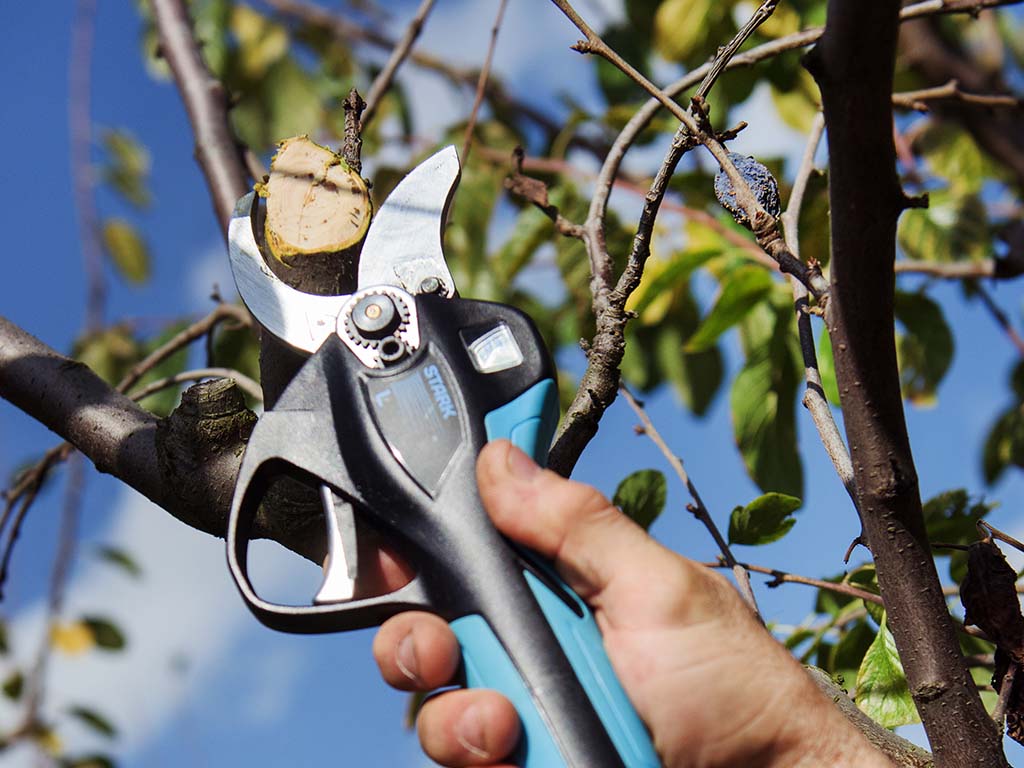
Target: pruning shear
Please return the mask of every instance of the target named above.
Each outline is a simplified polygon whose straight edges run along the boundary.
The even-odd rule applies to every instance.
[[[261,219],[261,200],[253,192],[240,199],[229,226],[230,262],[240,296],[264,329],[309,357],[271,409],[262,414],[249,440],[237,481],[226,534],[229,569],[247,605],[265,626],[291,633],[324,633],[371,627],[404,610],[431,611],[449,622],[461,646],[464,685],[497,689],[513,702],[522,723],[522,737],[513,758],[522,768],[655,768],[660,765],[647,732],[616,677],[590,610],[542,558],[501,536],[484,511],[475,482],[475,459],[485,442],[505,437],[543,464],[558,418],[555,368],[536,328],[525,314],[507,305],[459,298],[442,250],[443,228],[461,171],[455,147],[447,147],[423,162],[401,181],[379,210],[367,234],[360,259],[356,293],[322,297],[291,289],[265,265],[254,232]],[[308,606],[280,605],[258,596],[247,572],[247,550],[256,510],[272,480],[283,475],[302,477],[320,490],[329,554],[322,585]],[[354,599],[357,570],[356,518],[382,536],[416,571],[416,576],[397,592]]]

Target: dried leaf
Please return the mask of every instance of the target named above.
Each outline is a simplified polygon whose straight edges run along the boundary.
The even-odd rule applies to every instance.
[[[965,610],[964,624],[972,624],[982,629],[997,646],[1019,662],[1024,656],[1024,622],[1015,588],[1016,572],[1007,562],[998,547],[990,541],[984,540],[970,544],[968,551],[968,569],[960,589],[961,601]]]

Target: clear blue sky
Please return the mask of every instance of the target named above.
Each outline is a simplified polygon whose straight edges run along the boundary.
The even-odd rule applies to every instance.
[[[84,541],[68,610],[109,614],[125,627],[131,650],[122,658],[62,657],[54,669],[54,709],[81,702],[107,713],[123,732],[110,748],[124,766],[253,765],[426,766],[402,720],[406,698],[380,683],[369,653],[370,632],[320,637],[278,635],[256,624],[238,599],[223,563],[222,542],[187,529],[108,478],[91,473],[83,513]],[[0,136],[6,149],[0,189],[0,217],[5,235],[5,274],[0,286],[0,312],[60,351],[68,351],[84,312],[84,280],[72,201],[66,112],[71,3],[21,3],[7,15],[5,96],[0,107]],[[93,70],[93,116],[96,126],[125,127],[150,147],[153,157],[152,185],[156,200],[152,213],[137,217],[154,251],[154,280],[138,289],[111,280],[110,316],[159,322],[185,310],[202,311],[212,280],[231,291],[224,252],[202,177],[193,161],[190,129],[174,87],[151,80],[140,63],[138,18],[129,3],[100,2]],[[1021,477],[1013,471],[990,492],[983,487],[978,456],[986,428],[1007,399],[1005,382],[1015,353],[980,307],[961,303],[957,286],[940,286],[933,294],[948,300],[958,354],[934,409],[908,412],[924,497],[958,486],[1003,502],[991,521],[1002,528],[1020,531]],[[792,534],[777,545],[740,553],[750,561],[819,576],[842,571],[842,555],[857,530],[853,511],[803,412],[798,415],[808,481],[805,507]],[[697,421],[679,409],[671,392],[663,391],[648,400],[653,419],[685,462],[707,505],[723,526],[732,507],[757,495],[734,450],[726,396],[720,396],[706,418]],[[594,88],[589,64],[567,48],[577,35],[544,0],[510,4],[496,67],[515,88],[546,88],[548,103],[572,83],[588,98]],[[31,514],[16,552],[7,597],[0,610],[13,625],[16,659],[30,658],[53,551],[61,491],[59,484],[46,492]],[[619,403],[611,409],[576,475],[609,493],[627,472],[646,467],[666,468],[654,448],[631,430],[636,419]],[[496,4],[442,0],[424,36],[424,48],[447,53],[449,40],[470,41],[459,54],[468,63],[479,62]],[[55,443],[52,435],[6,404],[0,404],[0,478]],[[653,531],[665,544],[699,560],[715,556],[706,534],[685,511],[685,493],[670,481],[669,506]],[[799,586],[773,591],[759,586],[758,595],[769,618],[792,625],[805,617],[814,593]],[[105,541],[125,546],[140,560],[146,574],[136,583],[98,564],[89,552]],[[1014,283],[995,286],[996,300],[1020,323],[1021,285]],[[792,153],[793,137],[777,128],[762,133],[760,142]],[[86,732],[69,731],[71,747],[104,747]],[[103,215],[127,213],[116,200],[100,194]],[[469,111],[465,99],[454,99],[437,120]],[[440,92],[435,81],[419,80],[425,100]],[[25,753],[13,753],[3,765],[30,765]],[[727,341],[731,370],[739,364],[736,344]],[[10,660],[0,659],[0,678],[6,675]],[[12,713],[0,706],[5,723]]]

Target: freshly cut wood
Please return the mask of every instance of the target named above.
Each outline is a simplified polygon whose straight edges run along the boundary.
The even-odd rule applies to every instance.
[[[304,136],[284,139],[273,159],[269,179],[259,192],[266,198],[265,242],[275,258],[288,266],[296,265],[297,257],[341,252],[360,242],[365,234],[371,220],[371,202],[365,182],[339,155]]]

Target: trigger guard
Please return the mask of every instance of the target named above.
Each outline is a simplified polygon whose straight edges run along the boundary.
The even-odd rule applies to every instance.
[[[323,416],[312,412],[271,412],[264,413],[250,439],[237,480],[226,532],[228,567],[245,603],[260,622],[269,628],[290,633],[309,634],[337,632],[376,626],[397,613],[409,610],[432,610],[419,573],[403,587],[391,593],[339,603],[304,606],[281,605],[264,600],[255,591],[247,572],[247,553],[251,528],[265,485],[259,478],[261,469],[275,462],[287,463],[312,474],[344,495],[351,495],[347,489],[352,487],[344,470],[335,446],[309,444],[318,433],[315,422]],[[291,454],[295,434],[302,434],[306,441],[301,457]],[[279,433],[287,430],[292,440],[282,440]]]

